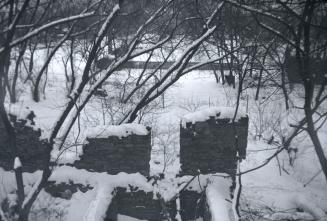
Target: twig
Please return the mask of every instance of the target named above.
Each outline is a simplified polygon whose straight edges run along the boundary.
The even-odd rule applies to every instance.
[[[321,171],[322,173],[322,169],[320,169],[315,175],[306,182],[303,186],[305,187],[315,179],[320,173]]]

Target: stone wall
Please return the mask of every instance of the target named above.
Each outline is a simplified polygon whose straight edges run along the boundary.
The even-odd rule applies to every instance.
[[[31,127],[26,125],[27,120],[18,120],[12,116],[11,119],[16,130],[16,143],[18,154],[22,163],[24,172],[33,172],[44,167],[45,163],[46,155],[46,143],[40,140],[41,131],[36,131]],[[9,138],[6,131],[4,124],[0,118],[0,167],[6,170],[13,170],[15,154],[9,146]]]
[[[248,117],[242,117],[236,123],[232,124],[229,119],[217,119],[212,116],[209,120],[202,122],[188,123],[180,128],[180,149],[181,175],[192,175],[214,173],[222,173],[235,174],[237,165],[237,155],[244,159],[246,154],[248,127]],[[120,172],[133,173],[139,172],[149,177],[151,149],[151,133],[145,135],[131,135],[121,138],[110,136],[106,138],[87,138],[88,143],[83,148],[83,154],[80,159],[73,164],[76,168],[99,172],[106,172],[110,174],[116,174]],[[145,192],[132,186],[128,192],[125,188],[117,187],[113,199],[107,211],[105,221],[117,221],[117,213],[143,220],[164,220],[168,217],[174,220],[176,213],[176,202],[165,202],[151,192]],[[24,171],[32,172],[43,167],[46,154],[46,143],[39,140],[41,133],[26,125],[27,121],[12,119],[17,131],[17,141],[18,155],[22,162]],[[183,220],[193,220],[200,217],[210,221],[210,214],[207,207],[205,194],[189,190],[185,190],[180,193],[180,214]],[[68,199],[77,191],[85,192],[94,187],[73,183],[65,184],[59,184],[49,183],[45,190],[53,196]],[[8,147],[8,138],[4,126],[0,120],[0,166],[7,170],[12,170],[15,155]],[[232,183],[231,190],[236,183]]]
[[[80,160],[75,162],[74,166],[80,169],[86,169],[91,171],[102,172],[107,172],[110,174],[116,174],[120,172],[133,173],[139,172],[143,175],[147,176],[149,175],[150,165],[149,165],[151,150],[151,136],[150,131],[148,135],[137,135],[133,134],[126,137],[120,138],[113,136],[106,138],[87,138],[88,144],[83,147],[83,154]]]
[[[157,195],[155,199],[154,198],[153,192],[143,192],[145,191],[135,189],[127,192],[125,188],[117,188],[115,191],[115,195],[107,211],[105,221],[117,221],[117,214],[120,214],[136,218],[142,220],[156,221],[161,220],[167,220],[168,217],[174,218],[176,214],[176,203],[165,203],[162,199],[161,201]]]
[[[195,220],[200,217],[204,217],[205,211],[205,203],[206,201],[204,191],[202,194],[195,191],[185,190],[180,193],[180,213],[182,220]]]
[[[66,199],[71,199],[72,195],[78,191],[85,193],[86,192],[89,190],[93,189],[93,187],[89,185],[85,186],[81,184],[75,184],[75,183],[71,181],[68,183],[58,183],[58,184],[54,181],[48,181],[48,183],[44,190],[48,193],[53,197],[56,197]]]
[[[241,119],[233,125],[230,121],[230,119],[216,119],[212,116],[209,120],[202,122],[197,122],[194,124],[188,122],[184,128],[181,124],[180,131],[180,153],[181,175],[190,175],[214,173],[223,173],[234,174],[237,166],[237,151],[239,156],[244,159],[246,155],[247,138],[248,130],[248,117],[239,118]],[[237,136],[237,144],[236,146],[235,132]]]

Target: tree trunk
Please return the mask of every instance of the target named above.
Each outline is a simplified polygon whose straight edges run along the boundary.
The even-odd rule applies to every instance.
[[[71,83],[69,91],[69,95],[72,92],[75,86],[75,80],[76,82],[75,78],[74,63],[74,39],[71,40],[70,54],[70,58],[71,74]]]
[[[322,170],[325,176],[327,182],[327,159],[326,157],[320,141],[316,129],[315,131],[314,123],[312,117],[311,111],[306,110],[305,112],[308,128],[307,130],[313,144],[318,158],[322,168]]]
[[[289,108],[289,99],[287,90],[286,85],[286,76],[285,76],[286,74],[284,68],[283,66],[281,75],[282,81],[282,85],[281,85],[285,101],[285,106],[287,111]]]
[[[36,79],[33,92],[33,99],[35,102],[39,102],[40,100],[39,90],[39,86],[41,79],[43,75],[43,74],[47,68],[52,58],[55,54],[56,52],[64,42],[65,42],[69,35],[70,31],[56,44],[56,45],[52,51],[50,53],[42,67],[39,72]]]
[[[15,70],[13,80],[11,85],[10,102],[12,103],[16,103],[17,101],[16,86],[19,74],[19,72],[20,64],[25,53],[26,49],[26,43],[24,43],[19,51],[19,54],[17,60],[16,59]]]

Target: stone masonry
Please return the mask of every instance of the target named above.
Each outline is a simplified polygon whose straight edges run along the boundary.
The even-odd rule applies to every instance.
[[[91,171],[102,172],[106,172],[110,174],[116,174],[120,172],[133,173],[139,172],[143,175],[147,176],[149,175],[150,165],[149,165],[151,149],[151,136],[150,131],[148,135],[137,135],[133,134],[126,137],[119,138],[114,136],[111,136],[107,138],[87,138],[88,143],[83,148],[83,154],[80,160],[75,162],[74,166],[80,169],[86,169]]]
[[[117,214],[121,214],[143,220],[155,221],[162,220],[167,220],[168,217],[174,218],[176,214],[176,203],[168,203],[160,200],[158,196],[154,197],[154,192],[145,192],[141,190],[135,189],[131,189],[131,191],[128,191],[124,188],[117,188],[115,191],[115,195],[107,211],[105,221],[117,221]]]
[[[219,116],[212,116],[207,120],[193,123],[189,122],[180,126],[180,150],[181,176],[216,173],[225,173],[233,175],[236,171],[238,158],[245,159],[246,153],[248,130],[248,117],[241,117],[233,124],[229,118],[219,118]],[[115,136],[87,138],[88,143],[83,148],[83,154],[80,159],[73,164],[76,168],[97,172],[106,172],[110,174],[116,174],[121,172],[132,173],[140,173],[145,176],[149,176],[150,168],[149,164],[151,153],[151,130],[147,127],[148,135],[141,135],[131,134],[121,138]],[[145,192],[135,187],[130,186],[129,190],[119,187],[115,189],[114,196],[106,214],[105,221],[117,221],[117,214],[129,216],[144,220],[164,220],[169,217],[174,220],[177,208],[176,202],[165,202],[151,192]],[[43,167],[46,154],[46,143],[39,140],[42,131],[37,131],[27,124],[28,120],[19,120],[11,118],[18,134],[16,138],[18,153],[23,165],[23,171],[32,172]],[[206,220],[210,220],[210,214],[207,207],[205,192],[201,193],[189,190],[183,190],[180,194],[180,214],[183,220],[193,220],[202,216]],[[77,191],[86,192],[94,187],[71,183],[67,184],[63,183],[57,184],[51,183],[44,189],[53,196],[68,199]],[[6,170],[12,170],[15,154],[9,149],[8,136],[2,122],[0,120],[0,166]]]
[[[23,166],[23,172],[33,172],[44,167],[45,163],[46,155],[46,142],[39,139],[41,134],[41,130],[35,130],[31,127],[26,124],[28,120],[17,120],[15,116],[11,116],[11,119],[16,131],[16,139],[17,155],[19,156]],[[14,158],[17,156],[9,146],[9,138],[6,131],[4,124],[0,118],[0,167],[6,170],[13,170],[14,162]]]
[[[193,123],[186,123],[185,128],[181,124],[180,131],[180,153],[181,175],[190,175],[214,173],[222,173],[235,174],[237,166],[237,151],[240,158],[244,159],[246,155],[247,138],[248,130],[248,117],[243,117],[233,124],[230,121],[230,119],[217,119],[213,117],[206,121]],[[235,136],[238,138],[236,142]]]
[[[181,209],[180,213],[182,220],[195,220],[199,218],[200,217],[204,217],[205,211],[205,203],[206,199],[205,198],[205,194],[196,192],[196,191],[185,190],[180,193],[180,203]]]

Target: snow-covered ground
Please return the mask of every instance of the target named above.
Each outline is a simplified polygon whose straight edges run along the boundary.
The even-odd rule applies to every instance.
[[[316,217],[305,214],[307,218],[325,220],[327,210],[327,185],[322,172],[318,173],[320,169],[313,147],[304,133],[293,144],[297,149],[297,155],[292,166],[289,163],[288,153],[283,153],[262,168],[242,175],[242,188],[241,207],[243,215],[249,217],[255,214],[269,220],[274,220],[291,215],[299,219],[304,215],[295,209],[300,207]],[[212,73],[204,71],[195,71],[183,77],[165,93],[160,102],[164,101],[164,107],[158,108],[143,117],[142,124],[152,127],[153,147],[150,165],[152,174],[165,173],[166,180],[162,181],[162,189],[157,191],[170,190],[169,196],[173,195],[177,188],[169,188],[177,183],[169,182],[179,171],[179,129],[180,123],[184,116],[198,110],[205,109],[209,107],[235,107],[236,97],[236,90],[216,83]],[[62,218],[67,221],[82,220],[89,221],[102,219],[99,216],[107,206],[105,202],[109,203],[113,187],[139,181],[138,186],[143,186],[145,190],[153,189],[140,175],[135,174],[130,177],[121,175],[114,178],[103,174],[90,175],[67,167],[56,169],[51,179],[58,180],[69,177],[83,183],[92,182],[97,187],[84,194],[80,192],[75,193],[70,202],[62,199],[53,199],[43,191],[33,209],[35,213],[43,208],[51,207],[55,211],[62,211]],[[273,131],[277,129],[286,136],[289,131],[286,126],[291,122],[301,118],[301,113],[295,109],[284,111],[283,100],[276,96],[271,100],[264,100],[272,92],[262,89],[260,102],[254,102],[253,97],[254,91],[248,89],[242,94],[240,111],[248,114],[250,119],[250,128],[248,140],[247,158],[240,164],[240,170],[245,171],[261,164],[275,152],[275,146],[267,144],[265,139],[269,139]],[[64,88],[62,67],[58,61],[52,63],[49,72],[49,76],[45,99],[38,103],[33,102],[28,93],[21,93],[19,102],[14,105],[6,105],[9,111],[24,117],[27,111],[33,110],[36,116],[35,120],[36,126],[42,128],[43,133],[42,137],[46,137],[68,99]],[[84,138],[90,130],[90,121],[95,125],[103,120],[102,112],[95,106],[96,101],[92,100],[91,105],[87,106],[81,117],[81,134],[74,129],[70,135],[72,141],[78,136],[81,145]],[[14,174],[9,172],[4,172],[0,167],[0,201],[15,189]],[[36,172],[32,174],[24,174],[24,180],[26,184],[26,193],[41,173]],[[291,97],[291,104],[299,105],[300,88],[296,88]],[[320,137],[325,148],[327,145],[327,125],[320,130]],[[68,152],[61,156],[69,160],[79,154]],[[209,203],[216,205],[223,205],[221,201],[213,199]],[[127,217],[120,216],[119,220],[133,220]],[[215,189],[207,189],[208,194],[215,193]],[[143,128],[138,128],[139,133],[147,133]],[[163,153],[163,147],[167,148],[165,156]],[[75,211],[79,211],[78,216]]]
[[[247,212],[258,212],[266,215],[281,211],[283,213],[293,211],[298,207],[298,198],[304,199],[308,203],[324,210],[327,211],[327,186],[322,171],[309,184],[305,185],[321,168],[312,146],[306,137],[301,136],[301,139],[295,140],[295,144],[298,149],[298,154],[293,166],[288,165],[289,160],[286,153],[282,153],[279,157],[273,160],[267,165],[255,171],[242,175],[242,209]],[[166,96],[170,101],[171,105],[165,113],[161,114],[158,125],[173,124],[178,128],[178,121],[189,111],[185,111],[186,107],[197,109],[203,109],[213,106],[228,106],[233,107],[235,100],[235,91],[229,87],[216,84],[213,75],[204,72],[190,74],[179,81],[178,85],[168,91]],[[241,164],[241,171],[245,171],[255,167],[265,162],[265,160],[275,152],[275,146],[269,145],[262,139],[255,138],[254,125],[258,115],[255,102],[249,98],[248,113],[251,122],[248,138],[247,158]],[[276,118],[277,115],[287,123],[300,118],[298,111],[281,111],[281,101],[276,101],[266,106],[264,116],[270,125],[274,123],[270,118]],[[320,133],[325,148],[327,144],[326,137],[326,126]],[[242,110],[246,112],[246,99],[241,100]],[[266,133],[266,140],[271,132],[268,127]],[[297,102],[298,97],[293,97],[293,102]],[[285,137],[288,131],[284,128]],[[247,93],[251,96],[251,90]]]

